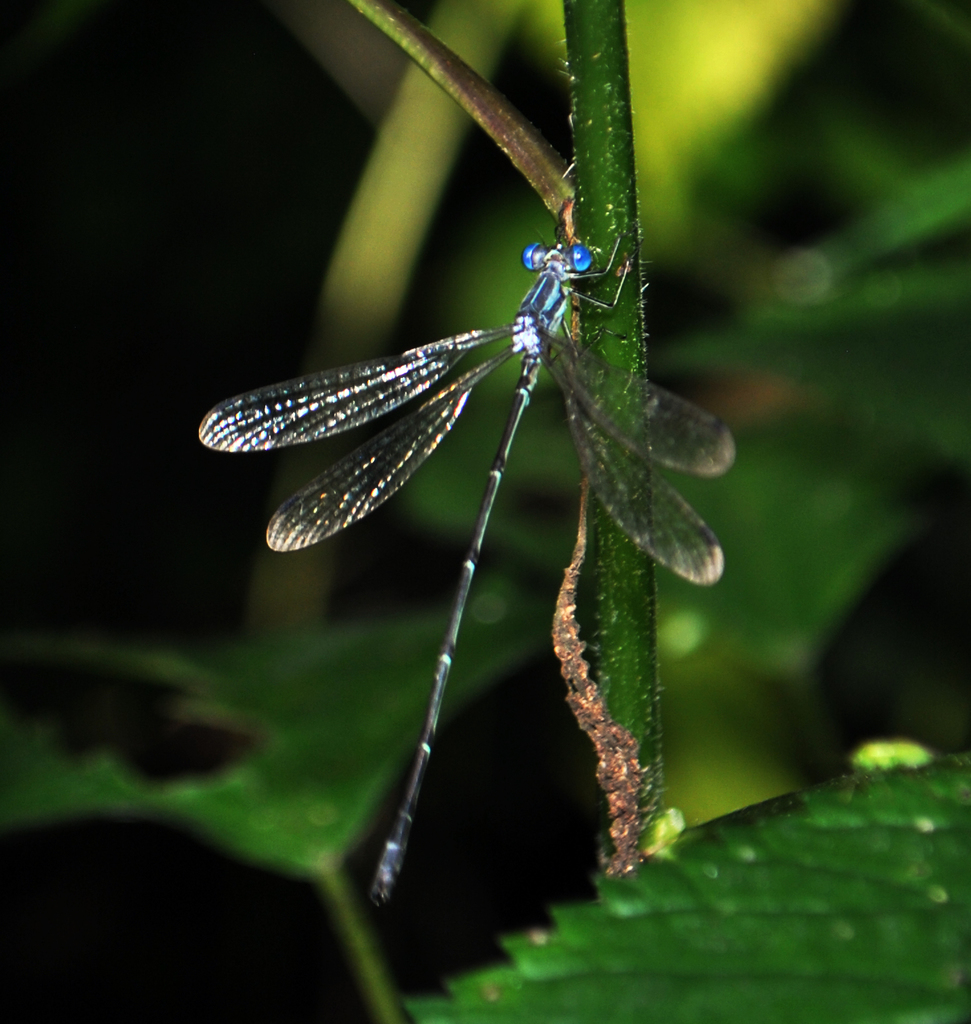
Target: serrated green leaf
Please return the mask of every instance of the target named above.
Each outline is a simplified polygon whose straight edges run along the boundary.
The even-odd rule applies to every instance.
[[[720,1022],[785,1021],[789,1024],[871,1024],[878,1022],[956,1023],[971,1014],[971,873],[967,869],[971,832],[971,756],[945,758],[925,768],[855,775],[693,829],[645,866],[635,881],[600,883],[601,903],[556,908],[553,929],[508,939],[504,944],[513,964],[471,974],[450,985],[453,999],[413,999],[408,1006],[420,1023],[457,1021],[634,1022]]]

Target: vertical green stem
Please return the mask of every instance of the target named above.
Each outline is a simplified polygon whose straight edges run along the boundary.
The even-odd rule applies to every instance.
[[[376,1024],[409,1024],[402,1007],[396,986],[381,951],[380,943],[372,928],[368,913],[342,865],[335,860],[322,862],[319,866],[316,882],[318,890],[327,909],[330,921],[337,934],[372,1021]]]
[[[575,220],[578,236],[605,260],[619,235],[621,239],[618,255],[634,257],[630,275],[615,307],[610,313],[580,303],[586,342],[597,345],[612,362],[636,373],[646,373],[638,240],[638,217],[624,0],[565,0],[568,60],[572,82],[577,195]],[[658,809],[661,787],[660,735],[655,630],[655,584],[653,562],[634,546],[599,505],[596,517],[598,552],[599,682],[613,717],[638,739],[645,781],[644,806],[648,819]],[[610,301],[618,279],[608,274],[598,287],[597,297]]]

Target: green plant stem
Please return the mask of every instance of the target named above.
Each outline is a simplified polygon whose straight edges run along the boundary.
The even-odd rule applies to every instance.
[[[540,133],[506,98],[410,15],[391,0],[347,0],[361,13],[393,40],[489,134],[537,192],[553,215],[558,218],[565,202],[572,198],[573,189],[567,166],[559,155]]]
[[[317,887],[342,946],[362,997],[375,1024],[408,1024],[394,980],[381,952],[380,944],[372,928],[366,909],[342,866],[335,861],[325,861],[320,864],[316,879]]]
[[[635,373],[646,373],[646,353],[643,339],[636,183],[623,0],[566,0],[565,9],[568,60],[572,82],[577,196],[575,219],[578,235],[606,259],[618,235],[622,239],[617,257],[632,257],[631,273],[614,309],[608,313],[580,303],[586,342],[597,344],[610,361]],[[599,641],[598,679],[612,716],[638,739],[645,782],[643,804],[648,824],[660,801],[661,775],[655,611],[654,563],[631,543],[598,502],[596,508]],[[597,297],[611,300],[617,279],[606,274]]]

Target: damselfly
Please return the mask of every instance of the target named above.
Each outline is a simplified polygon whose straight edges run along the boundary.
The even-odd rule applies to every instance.
[[[523,264],[537,275],[512,324],[453,336],[403,353],[309,375],[241,394],[215,406],[200,426],[200,440],[209,447],[234,452],[265,450],[316,440],[373,421],[429,389],[472,350],[508,337],[510,345],[453,381],[419,407],[344,457],[288,500],[275,512],[266,532],[270,548],[290,552],[317,543],[367,515],[400,488],[450,431],[475,385],[512,356],[521,357],[521,369],[510,412],[478,512],[439,655],[426,716],[402,804],[377,869],[370,896],[378,903],[388,899],[400,870],[420,788],[427,764],[461,621],[489,517],[518,424],[529,401],[542,363],[563,391],[569,425],[583,472],[613,518],[637,546],[680,576],[699,584],[713,584],[723,572],[723,555],[716,537],[675,489],[652,469],[656,466],[704,477],[721,475],[733,464],[734,440],[722,421],[662,388],[602,362],[588,350],[579,349],[562,329],[575,281],[604,273],[591,270],[592,254],[582,245],[546,247],[536,243],[523,250]]]

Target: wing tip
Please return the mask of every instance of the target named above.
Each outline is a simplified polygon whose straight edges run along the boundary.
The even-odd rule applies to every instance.
[[[268,525],[266,532],[266,541],[269,548],[276,552],[284,553],[299,550],[308,546],[312,542],[281,522],[279,516],[275,515]]]
[[[703,586],[712,586],[720,580],[723,574],[725,563],[723,550],[716,540],[710,552],[710,557],[706,563],[700,567],[701,572],[691,581]]]
[[[269,548],[275,552],[286,553],[298,551],[315,545],[331,536],[346,524],[328,525],[319,521],[302,523],[291,514],[295,499],[290,499],[281,506],[271,519],[266,529],[266,541]]]
[[[719,468],[718,475],[725,473],[734,465],[737,452],[736,444],[733,436],[727,425],[722,424],[724,432],[717,462]]]
[[[737,451],[735,440],[729,428],[719,419],[718,444],[707,457],[707,463],[699,466],[690,474],[703,478],[714,478],[722,476],[730,470],[735,463]]]
[[[214,408],[204,417],[198,429],[198,434],[200,442],[207,447],[215,449],[219,447],[216,437],[216,430],[219,419],[217,412]]]
[[[658,562],[688,582],[701,586],[712,586],[720,580],[723,574],[725,565],[724,553],[719,542],[706,524],[702,524],[708,543],[704,557],[678,558],[663,561],[654,556]]]

